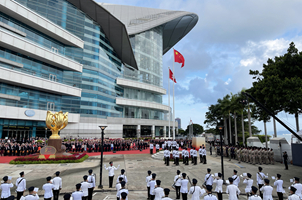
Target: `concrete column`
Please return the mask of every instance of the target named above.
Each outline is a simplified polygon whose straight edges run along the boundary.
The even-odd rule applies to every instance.
[[[152,125],[151,131],[152,137],[153,139],[155,136],[155,125]]]
[[[0,140],[2,137],[3,129],[3,125],[0,125]]]
[[[176,128],[176,133],[178,136],[178,127],[174,127]]]
[[[137,125],[136,134],[137,132],[137,138],[140,138],[141,136],[141,125]]]
[[[164,126],[163,131],[163,137],[166,137],[166,126]]]
[[[33,127],[32,136],[33,138],[36,137],[36,127]]]

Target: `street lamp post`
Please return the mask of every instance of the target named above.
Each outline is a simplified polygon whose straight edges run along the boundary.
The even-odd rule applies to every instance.
[[[104,135],[104,131],[107,126],[99,126],[102,131],[102,136],[101,140],[102,138],[101,147],[101,151],[100,166],[100,180],[98,188],[101,189],[103,188],[102,181],[102,173],[103,157],[103,147]]]
[[[224,177],[224,171],[223,158],[223,154],[222,139],[222,131],[224,127],[222,126],[218,126],[218,128],[220,132],[220,149],[221,163],[221,168],[222,178],[223,182],[225,182]]]
[[[47,135],[47,126],[45,129],[45,141],[46,143]]]

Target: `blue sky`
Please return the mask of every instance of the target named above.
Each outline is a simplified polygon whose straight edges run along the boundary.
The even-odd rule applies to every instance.
[[[243,88],[249,88],[252,84],[252,79],[249,73],[249,69],[262,71],[262,66],[268,59],[285,53],[290,42],[295,42],[297,48],[302,51],[302,24],[300,8],[302,7],[302,1],[295,0],[287,1],[277,1],[273,0],[261,1],[248,0],[244,1],[215,0],[117,0],[98,0],[97,2],[138,6],[164,9],[171,10],[181,10],[196,13],[199,17],[199,21],[190,33],[173,47],[177,50],[182,53],[186,60],[184,68],[180,69],[180,64],[175,64],[175,74],[177,81],[175,93],[176,117],[182,118],[182,128],[186,128],[191,118],[194,123],[198,123],[202,125],[205,118],[205,113],[210,105],[216,103],[217,99],[222,97],[230,93],[237,93]],[[163,56],[164,80],[164,88],[168,89],[168,67],[173,65],[173,52],[171,50]],[[295,128],[294,116],[282,113],[278,116],[283,120],[285,120]],[[282,134],[288,134],[281,125],[277,124],[277,130]],[[270,134],[273,130],[273,124],[269,122],[267,127]],[[263,122],[255,122],[259,129],[263,130]],[[164,98],[164,103],[168,104],[167,94]]]

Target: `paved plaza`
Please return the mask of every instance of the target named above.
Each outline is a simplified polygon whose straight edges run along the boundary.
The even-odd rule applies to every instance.
[[[171,185],[173,184],[173,179],[178,168],[181,172],[185,172],[191,179],[196,178],[200,187],[203,183],[207,168],[212,168],[212,173],[221,172],[220,157],[211,156],[207,155],[207,164],[199,164],[196,166],[192,165],[186,166],[181,163],[179,166],[174,166],[172,161],[169,166],[165,166],[162,160],[152,158],[150,154],[124,155],[119,155],[108,155],[104,156],[104,163],[108,166],[110,161],[114,161],[114,167],[120,165],[120,169],[115,172],[115,181],[121,169],[125,169],[127,177],[129,182],[127,186],[129,191],[129,199],[146,199],[146,187],[145,178],[147,175],[147,170],[151,170],[152,172],[157,174],[157,179],[162,180],[162,187],[167,187],[171,189]],[[99,183],[99,172],[100,156],[93,156],[82,163],[31,165],[18,165],[0,164],[0,177],[8,175],[13,177],[13,183],[15,184],[16,179],[19,175],[19,172],[24,171],[27,182],[27,187],[32,186],[40,187],[39,194],[41,199],[43,199],[43,194],[42,185],[46,182],[45,178],[48,176],[54,176],[54,172],[61,171],[61,176],[63,180],[63,188],[61,193],[72,193],[75,189],[75,184],[82,182],[83,175],[88,174],[87,171],[92,168],[97,175],[97,186]],[[271,180],[271,176],[275,176],[279,172],[281,174],[284,181],[284,186],[287,193],[285,196],[286,199],[288,193],[289,179],[295,176],[300,176],[301,172],[301,167],[289,165],[289,170],[284,170],[284,165],[277,163],[274,165],[262,165],[264,173],[269,175],[270,180],[272,181],[270,185],[273,185],[273,180]],[[224,162],[225,179],[232,176],[234,168],[238,171],[238,175],[247,172],[251,173],[254,181],[254,185],[256,185],[256,174],[258,166],[245,163],[239,163],[235,160],[229,161],[225,157]],[[103,167],[103,190],[95,189],[94,198],[92,199],[116,199],[115,195],[116,193],[115,189],[108,189],[108,172]],[[244,186],[241,179],[239,186],[241,192],[244,192]],[[170,197],[175,199],[175,193],[173,189]],[[246,199],[246,195],[240,195],[240,199]],[[228,199],[228,196],[224,194],[224,199]],[[275,189],[273,195],[277,196]],[[14,188],[11,190],[14,195]],[[226,187],[224,186],[224,192]]]

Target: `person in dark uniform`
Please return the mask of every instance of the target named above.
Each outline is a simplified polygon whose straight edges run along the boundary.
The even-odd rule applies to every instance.
[[[288,156],[286,150],[283,154],[283,158],[285,167],[285,170],[288,170],[288,162],[287,164]]]

